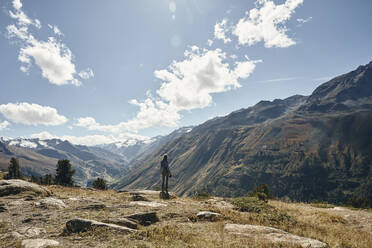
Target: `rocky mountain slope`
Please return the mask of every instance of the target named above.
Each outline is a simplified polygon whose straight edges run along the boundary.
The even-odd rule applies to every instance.
[[[234,112],[226,116],[213,119],[192,129],[192,131],[170,141],[133,165],[131,170],[112,186],[118,189],[153,188],[160,184],[159,166],[161,154],[168,153],[173,174],[171,181],[172,190],[181,195],[191,195],[196,191],[205,190],[215,195],[224,196],[234,196],[245,195],[258,183],[267,183],[278,197],[289,197],[300,201],[323,200],[334,202],[342,202],[353,196],[363,197],[372,200],[372,62],[367,65],[359,67],[354,71],[335,78],[317,88],[309,97],[295,96],[282,100],[262,101],[252,107]]]

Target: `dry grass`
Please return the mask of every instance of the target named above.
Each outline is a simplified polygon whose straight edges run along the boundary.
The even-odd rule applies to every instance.
[[[225,208],[208,199],[177,198],[166,201],[160,200],[157,195],[145,195],[150,200],[168,205],[164,207],[130,206],[131,197],[129,193],[119,193],[112,190],[98,191],[76,188],[67,188],[59,186],[48,186],[56,198],[62,199],[69,207],[65,209],[43,209],[34,205],[30,202],[22,206],[17,216],[0,214],[0,247],[17,247],[20,241],[10,237],[8,233],[24,225],[21,221],[37,212],[44,218],[44,222],[33,222],[29,225],[45,228],[48,233],[40,237],[58,240],[62,246],[71,247],[205,247],[257,247],[261,248],[272,247],[297,247],[286,244],[274,244],[267,243],[263,240],[256,240],[227,233],[224,229],[226,223],[262,225],[278,228],[302,236],[317,239],[326,243],[331,247],[341,248],[368,247],[372,244],[372,235],[370,230],[361,228],[366,225],[364,219],[352,221],[341,214],[337,214],[330,208],[316,208],[306,204],[286,203],[278,201],[269,201],[268,205],[262,202],[251,199],[245,202],[240,201],[241,206],[249,204],[248,212],[237,211],[237,209]],[[138,231],[132,234],[126,235],[118,231],[113,231],[106,228],[96,228],[83,233],[69,235],[65,236],[61,235],[66,222],[71,219],[77,217],[102,221],[106,219],[114,219],[137,212],[156,211],[161,221],[147,227],[140,227]],[[197,221],[196,214],[203,210],[208,210],[220,213],[225,217],[216,222]],[[99,210],[85,210],[78,207],[90,205],[96,202],[104,202],[107,208]],[[368,217],[371,213],[348,210],[355,214],[356,218],[360,212]],[[215,198],[218,202],[223,200]]]

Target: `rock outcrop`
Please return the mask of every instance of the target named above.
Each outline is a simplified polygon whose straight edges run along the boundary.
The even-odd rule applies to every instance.
[[[16,179],[13,179],[9,180],[0,180],[0,197],[10,195],[16,195],[25,192],[33,193],[34,194],[44,196],[50,196],[51,192],[45,188],[34,183],[32,183],[22,180]]]
[[[288,243],[298,245],[304,248],[323,248],[327,247],[327,244],[317,240],[309,238],[297,236],[298,235],[291,234],[282,230],[270,227],[264,226],[247,225],[233,224],[225,224],[225,231],[232,234],[241,235],[256,239],[264,239],[269,242],[276,243]]]
[[[207,211],[202,211],[197,214],[197,216],[198,220],[215,221],[216,221],[222,218],[223,216],[221,214],[213,212]]]
[[[59,242],[54,240],[46,239],[26,239],[28,240],[23,240],[21,244],[22,246],[22,248],[44,248],[52,246],[58,246],[59,244]]]
[[[136,231],[132,229],[127,227],[111,224],[95,221],[93,220],[76,218],[71,220],[66,223],[66,228],[67,232],[72,233],[77,233],[87,231],[95,227],[106,227],[114,230],[121,231],[125,233],[130,233]]]
[[[137,213],[130,215],[124,217],[130,219],[131,219],[137,222],[141,225],[146,226],[150,225],[159,221],[159,219],[156,213],[157,212],[150,212],[146,213]]]
[[[47,198],[41,199],[39,202],[41,207],[48,208],[53,208],[62,209],[67,208],[67,206],[62,200],[51,197],[49,197]]]

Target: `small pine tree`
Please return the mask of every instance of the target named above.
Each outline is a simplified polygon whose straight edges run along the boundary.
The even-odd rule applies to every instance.
[[[39,178],[35,177],[37,176],[31,175],[31,182],[35,183],[40,184],[40,182]]]
[[[103,181],[105,180],[101,178],[97,178],[93,183],[93,188],[102,190],[106,190],[107,189],[107,185],[105,181]]]
[[[12,157],[10,161],[10,163],[8,167],[8,174],[3,178],[8,179],[21,179],[22,177],[22,176],[19,169],[19,163],[17,159],[13,157]]]
[[[65,159],[63,160],[59,160],[56,166],[56,172],[55,183],[59,185],[68,186],[73,186],[73,181],[72,177],[75,172],[75,170],[73,170],[69,160]]]
[[[41,183],[45,185],[52,185],[54,183],[54,179],[52,175],[51,174],[47,174],[42,178],[42,182]]]

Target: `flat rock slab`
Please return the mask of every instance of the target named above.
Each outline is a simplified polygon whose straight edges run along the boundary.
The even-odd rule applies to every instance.
[[[149,201],[147,198],[141,195],[137,194],[132,194],[132,201]]]
[[[76,208],[78,210],[98,210],[105,209],[106,207],[106,205],[102,203],[93,203],[95,204],[91,204],[89,205]]]
[[[7,211],[7,208],[6,208],[4,203],[0,203],[0,213],[3,212]]]
[[[17,179],[12,179],[10,180],[0,180],[0,196],[15,195],[19,194],[23,192],[29,192],[44,196],[50,196],[51,192],[45,188],[34,183],[27,182],[23,180]]]
[[[29,227],[25,226],[27,227],[22,227],[22,228],[18,230],[18,233],[29,238],[34,238],[32,237],[40,236],[42,234],[46,234],[46,230],[43,228],[33,227]]]
[[[134,205],[140,206],[155,207],[166,207],[167,205],[167,204],[155,202],[141,201],[132,201],[134,202],[130,202],[129,205],[133,206]]]
[[[148,190],[138,190],[134,191],[128,191],[130,195],[158,195],[160,191]]]
[[[73,233],[77,233],[86,231],[91,229],[95,227],[106,227],[110,229],[121,231],[125,233],[130,233],[135,231],[137,231],[130,228],[113,224],[110,224],[96,221],[87,219],[83,219],[77,218],[78,219],[73,219],[68,221],[66,224],[66,228],[68,232]]]
[[[208,211],[202,211],[197,214],[197,218],[200,220],[215,221],[216,221],[222,218],[223,216],[221,214]]]
[[[26,239],[28,240],[23,240],[21,244],[23,248],[45,248],[51,246],[58,246],[59,244],[59,242],[54,240],[46,239]]]
[[[147,226],[159,221],[159,219],[156,213],[157,212],[149,212],[147,213],[136,213],[131,215],[125,216],[125,218],[133,220],[139,223],[140,225]]]
[[[138,228],[137,223],[126,218],[118,218],[114,219],[109,219],[104,221],[104,223],[117,224],[115,225],[124,226],[132,229],[136,229]]]
[[[53,208],[62,209],[67,208],[67,206],[62,200],[51,197],[49,197],[47,198],[42,199],[38,202],[40,202],[40,206],[44,207],[45,208]]]
[[[228,232],[233,234],[246,236],[252,238],[260,239],[264,239],[270,242],[275,243],[289,243],[293,244],[298,245],[304,248],[323,248],[327,247],[327,244],[317,240],[309,238],[303,237],[288,233],[282,230],[270,227],[262,226],[249,225],[231,224],[226,224],[224,229]]]

